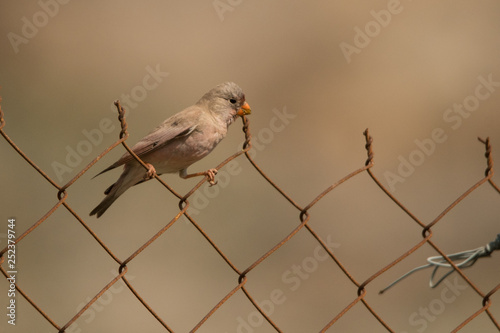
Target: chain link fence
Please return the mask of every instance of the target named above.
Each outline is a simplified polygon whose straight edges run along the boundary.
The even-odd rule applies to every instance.
[[[236,295],[245,295],[249,302],[264,318],[266,324],[277,332],[285,332],[282,323],[266,311],[247,285],[250,280],[249,273],[265,261],[301,231],[309,233],[327,254],[329,259],[340,269],[356,290],[350,301],[342,305],[344,310],[332,314],[328,321],[321,323],[321,332],[334,331],[337,321],[360,304],[378,321],[379,325],[389,332],[395,332],[389,316],[380,312],[376,305],[368,300],[368,295],[376,293],[369,285],[375,280],[426,244],[431,246],[442,258],[442,263],[453,269],[482,300],[476,307],[476,311],[463,317],[461,322],[452,332],[459,331],[484,313],[488,316],[492,329],[500,330],[500,324],[491,309],[493,303],[492,298],[500,287],[500,283],[489,290],[482,290],[472,279],[468,277],[453,256],[447,255],[433,240],[436,227],[447,214],[473,192],[482,186],[490,186],[500,195],[500,190],[493,180],[493,163],[489,138],[479,140],[485,147],[486,170],[483,177],[455,200],[430,223],[425,223],[414,214],[383,185],[372,171],[374,164],[373,139],[368,130],[363,131],[366,141],[367,158],[364,165],[328,187],[305,206],[300,205],[266,174],[251,156],[252,140],[248,119],[242,116],[245,141],[241,150],[217,165],[218,170],[235,159],[247,159],[264,180],[271,185],[296,211],[298,217],[294,226],[290,225],[288,235],[273,246],[262,250],[264,254],[247,267],[238,267],[232,260],[216,243],[189,212],[191,198],[209,178],[206,177],[185,194],[178,193],[160,178],[155,175],[155,180],[178,199],[178,212],[155,234],[126,258],[120,258],[99,236],[85,220],[68,202],[68,189],[76,183],[96,162],[107,154],[114,148],[121,144],[147,171],[147,165],[131,151],[126,142],[128,136],[125,111],[117,100],[117,106],[121,128],[119,139],[98,156],[72,179],[64,185],[60,185],[50,177],[11,140],[4,129],[6,124],[0,107],[0,132],[6,142],[53,187],[59,201],[51,209],[30,227],[25,230],[19,230],[13,242],[0,251],[0,270],[8,280],[11,276],[11,268],[8,264],[9,249],[36,233],[48,218],[58,210],[67,210],[75,221],[82,225],[86,231],[116,264],[117,274],[96,294],[66,323],[55,319],[55,315],[46,311],[38,299],[32,296],[31,291],[23,289],[23,285],[14,281],[15,290],[26,299],[37,312],[59,332],[69,332],[73,324],[109,290],[122,280],[137,300],[151,315],[151,320],[156,320],[168,332],[173,332],[175,318],[163,318],[158,311],[136,288],[128,275],[128,266],[140,254],[154,243],[184,216],[197,230],[235,274],[237,278],[230,291],[206,313],[190,331],[195,332],[199,330],[222,308]],[[383,194],[412,219],[421,234],[421,240],[415,244],[410,244],[404,252],[397,255],[396,259],[377,271],[364,273],[370,277],[362,280],[348,269],[346,264],[341,261],[323,236],[309,224],[311,208],[342,184],[349,181],[366,172]]]

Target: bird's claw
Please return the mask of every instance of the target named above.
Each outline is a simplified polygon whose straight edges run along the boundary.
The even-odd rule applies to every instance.
[[[208,178],[208,179],[210,186],[216,185],[219,182],[215,180],[215,176],[217,173],[218,172],[217,169],[210,169],[205,172],[205,173]]]
[[[146,163],[146,164],[148,167],[148,169],[144,177],[144,180],[149,180],[153,178],[157,175],[156,172],[156,171],[153,165],[149,163]]]

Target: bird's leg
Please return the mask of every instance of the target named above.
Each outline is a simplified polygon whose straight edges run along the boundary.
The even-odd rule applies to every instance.
[[[217,183],[216,179],[215,181],[215,176],[219,170],[215,169],[210,169],[206,171],[191,174],[187,174],[187,171],[188,170],[184,169],[178,172],[181,178],[186,179],[194,177],[203,176],[207,176],[210,186],[216,185]]]
[[[149,163],[146,163],[146,164],[148,167],[148,169],[144,178],[145,181],[149,180],[153,178],[157,175],[156,172],[156,171],[153,165]]]

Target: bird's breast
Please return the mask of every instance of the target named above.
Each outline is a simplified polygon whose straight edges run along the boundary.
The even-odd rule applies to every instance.
[[[186,168],[209,154],[224,137],[227,131],[223,131],[212,128],[206,128],[204,129],[197,129],[187,136],[175,139],[170,141],[162,147],[159,148],[144,158],[145,161],[154,165],[158,173],[170,173],[177,172]]]

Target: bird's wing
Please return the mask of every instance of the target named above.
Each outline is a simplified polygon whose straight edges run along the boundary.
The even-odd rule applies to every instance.
[[[200,113],[202,112],[198,106],[192,106],[174,115],[166,120],[159,126],[133,146],[131,149],[137,156],[141,157],[161,147],[166,144],[171,140],[190,135],[196,128],[200,117]],[[119,160],[95,176],[94,177],[127,163],[135,158],[127,152],[119,159]]]

